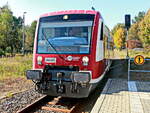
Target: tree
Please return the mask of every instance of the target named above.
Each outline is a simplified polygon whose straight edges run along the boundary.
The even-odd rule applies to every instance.
[[[31,24],[31,26],[26,26],[26,50],[32,51],[33,50],[34,40],[36,27],[37,21],[33,21]]]
[[[13,16],[14,23],[15,29],[16,32],[13,34],[17,33],[16,34],[14,39],[15,45],[14,44],[14,49],[16,52],[20,52],[22,47],[22,25],[23,19],[20,17],[16,18],[18,17]]]
[[[126,26],[124,24],[120,23],[119,23],[116,25],[115,26],[111,31],[112,37],[114,35],[116,31],[120,28],[124,28]]]
[[[140,22],[144,17],[145,16],[145,12],[144,11],[140,12],[139,12],[137,16],[136,15],[132,21],[134,23]]]
[[[139,24],[139,31],[140,29],[139,33],[139,37],[142,42],[144,47],[146,48],[150,48],[150,9],[149,9],[145,16],[141,21]]]
[[[129,32],[128,39],[130,40],[134,39],[132,40],[140,40],[139,37],[138,33],[139,35],[139,23],[134,23],[129,30]]]
[[[130,30],[129,28],[129,33],[128,37],[130,41],[130,39],[140,42],[142,42],[142,46],[145,48],[148,48],[150,51],[150,8],[147,13],[143,12],[139,12],[137,16],[135,16],[135,18],[131,21],[133,21],[133,25],[132,23]],[[122,47],[120,46],[124,46],[125,38],[125,30],[121,30],[120,28],[124,29],[124,25],[119,23],[120,24],[118,24],[113,28],[112,32],[111,32],[114,39],[115,46],[119,49],[120,48]]]
[[[13,14],[8,5],[4,5],[1,9],[0,7],[0,48],[5,51],[7,47],[7,50],[9,50],[9,52],[13,53],[15,51],[19,51],[19,50],[21,46],[20,47],[21,38],[20,40],[19,35],[21,27],[21,23],[22,19],[21,17],[17,18],[18,17],[13,16]]]
[[[4,51],[9,53],[20,52],[21,52],[22,44],[22,25],[23,19],[20,17],[16,18],[18,17],[13,16],[13,14],[8,5],[6,5],[1,8],[0,9],[0,47],[2,50],[0,51]],[[31,25],[32,26],[25,26],[25,28],[26,32],[25,30],[26,41],[25,46],[26,47],[25,49],[32,51],[33,49],[34,37],[36,25],[37,22],[35,21],[33,21]]]
[[[117,29],[113,36],[114,40],[114,43],[117,49],[121,50],[124,46],[125,48],[125,44],[126,32],[124,28],[121,27]]]
[[[141,22],[145,15],[145,12],[143,11],[141,12],[139,12],[137,16],[136,15],[132,21],[133,23],[130,29],[129,28],[129,33],[128,38],[131,40],[139,40],[140,42],[139,33],[140,29],[138,28],[140,27],[139,24]]]
[[[111,33],[113,37],[114,41],[115,47],[120,50],[125,47],[125,44],[126,32],[124,24],[120,23],[119,23],[112,29]]]
[[[4,5],[1,9],[0,16],[0,27],[1,25],[0,30],[0,43],[1,41],[0,46],[3,50],[4,49],[8,46],[9,46],[9,44],[12,40],[12,33],[14,29],[13,30],[13,26],[14,22],[13,24],[13,18],[12,13],[9,8],[9,7],[5,5],[5,7]]]

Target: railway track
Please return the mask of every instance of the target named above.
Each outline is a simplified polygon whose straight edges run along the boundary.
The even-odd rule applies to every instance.
[[[17,112],[18,113],[31,113],[29,112],[35,113],[33,112],[40,113],[89,113],[93,107],[93,106],[95,103],[107,81],[108,77],[104,77],[104,78],[94,92],[91,93],[88,98],[78,99],[68,98],[56,97],[44,96],[40,98],[33,103],[24,108]]]
[[[33,103],[30,104],[24,108],[16,112],[19,113],[28,113],[32,111],[33,111],[33,109],[37,107],[42,103],[47,100],[45,99],[48,99],[48,96],[43,96],[37,100]]]
[[[23,113],[38,112],[40,110],[48,112],[49,110],[49,112],[52,111],[58,113],[56,112],[61,113],[77,113],[77,112],[81,106],[80,102],[79,104],[79,99],[75,99],[65,98],[59,97],[53,98],[48,96],[44,96],[40,98],[33,103],[24,108],[17,112],[18,113]]]

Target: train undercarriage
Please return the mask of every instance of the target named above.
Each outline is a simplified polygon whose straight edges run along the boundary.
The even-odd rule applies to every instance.
[[[28,70],[26,74],[28,79],[32,79],[34,82],[36,86],[36,90],[40,93],[47,94],[45,95],[57,96],[77,98],[81,98],[88,97],[89,94],[94,88],[95,90],[96,84],[92,84],[90,83],[91,77],[91,73],[87,71],[79,71],[79,67],[75,66],[52,66],[46,65],[48,66],[45,66],[44,70]]]

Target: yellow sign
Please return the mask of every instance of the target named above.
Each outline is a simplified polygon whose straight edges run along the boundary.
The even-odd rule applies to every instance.
[[[143,65],[145,61],[144,57],[141,55],[137,55],[134,59],[134,63],[138,65]]]

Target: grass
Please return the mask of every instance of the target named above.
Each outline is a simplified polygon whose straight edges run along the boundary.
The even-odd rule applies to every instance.
[[[24,56],[20,56],[5,58],[0,58],[0,80],[1,80],[11,77],[17,77],[15,78],[19,77],[23,77],[25,76],[25,72],[27,69],[31,69],[32,67],[32,55],[26,55]]]
[[[129,50],[129,55],[132,59],[133,58],[138,55],[141,55],[145,57],[143,58],[150,58],[150,51],[143,51],[145,50],[141,51]]]
[[[6,95],[7,98],[9,98],[13,96],[13,93],[12,92],[8,92]]]
[[[32,68],[32,56],[31,54],[29,55],[21,56],[17,56],[9,58],[0,58],[0,80],[1,80],[12,77],[25,77],[25,71]],[[147,51],[139,51],[129,50],[129,56],[133,58],[137,55],[142,55],[146,58],[150,58],[150,50],[149,52]],[[114,58],[121,59],[125,59],[126,57],[126,50],[124,50],[120,51],[115,49],[114,52]]]
[[[144,51],[133,50],[129,50],[128,54],[129,52],[129,57],[132,58],[133,58],[138,55],[141,55],[145,57],[143,58],[150,58],[150,51],[146,51],[142,50]],[[127,51],[126,50],[122,50],[120,51],[116,49],[114,51],[114,57],[120,59],[125,59],[127,54]]]

